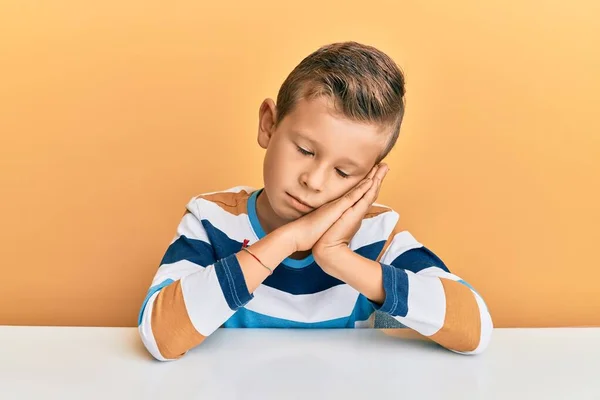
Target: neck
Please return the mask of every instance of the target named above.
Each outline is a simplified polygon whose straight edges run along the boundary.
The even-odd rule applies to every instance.
[[[284,221],[275,214],[270,205],[267,197],[264,190],[257,196],[256,202],[256,213],[259,221],[262,227],[266,234],[268,234],[282,226],[287,222]]]

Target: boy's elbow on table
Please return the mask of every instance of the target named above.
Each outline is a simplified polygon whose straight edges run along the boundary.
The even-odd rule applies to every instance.
[[[187,312],[185,304],[181,295],[181,288],[180,281],[176,281],[151,296],[141,310],[138,323],[138,328],[143,344],[152,356],[158,360],[163,361],[175,360],[183,356],[186,352],[202,343],[206,336],[200,334],[193,324]]]
[[[481,313],[481,318],[479,322],[479,329],[474,331],[462,332],[458,335],[461,335],[463,339],[457,341],[458,346],[452,347],[447,347],[451,350],[457,353],[467,355],[474,355],[483,353],[487,349],[490,342],[493,330],[493,323],[490,314],[486,310]]]
[[[493,330],[493,322],[491,316],[487,307],[479,295],[473,292],[473,296],[477,299],[476,304],[460,304],[455,304],[454,318],[446,318],[444,325],[439,331],[429,337],[431,339],[450,350],[459,354],[470,355],[480,354],[486,350],[490,342]]]

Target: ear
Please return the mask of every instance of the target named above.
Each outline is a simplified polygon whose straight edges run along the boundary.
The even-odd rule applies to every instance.
[[[263,101],[260,107],[259,112],[259,120],[258,133],[257,140],[259,145],[264,149],[266,149],[275,131],[275,127],[276,115],[277,111],[275,103],[272,99],[268,98]]]

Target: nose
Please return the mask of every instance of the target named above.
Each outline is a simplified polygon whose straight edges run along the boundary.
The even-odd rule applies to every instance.
[[[301,185],[312,191],[317,192],[321,192],[324,188],[326,181],[326,168],[323,166],[316,166],[306,171],[300,175],[300,181]]]

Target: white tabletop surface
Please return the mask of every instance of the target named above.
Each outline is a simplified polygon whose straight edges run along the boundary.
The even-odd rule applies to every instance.
[[[142,346],[136,328],[30,327],[0,326],[0,399],[270,399],[385,399],[600,399],[600,328],[508,329],[496,329],[487,352],[477,356],[466,356],[453,353],[431,342],[420,339],[394,337],[379,330],[275,330],[221,329],[179,360],[171,362],[158,362],[151,358]]]

